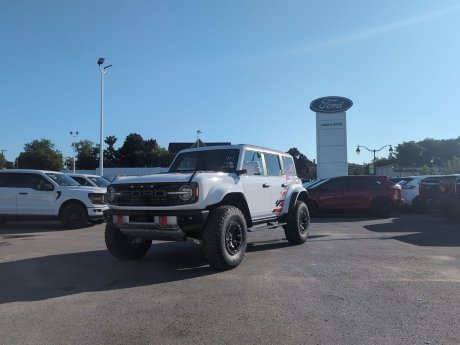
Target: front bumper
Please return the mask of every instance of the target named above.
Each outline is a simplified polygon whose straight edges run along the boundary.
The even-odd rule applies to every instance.
[[[203,226],[207,219],[209,212],[208,210],[148,210],[150,211],[108,209],[104,211],[104,216],[117,228],[125,235],[147,239],[156,240],[168,240],[179,241],[186,240],[188,231],[200,229]]]
[[[94,220],[102,219],[105,217],[104,212],[104,211],[108,210],[108,206],[104,206],[102,205],[99,207],[88,207],[87,210],[89,219]]]

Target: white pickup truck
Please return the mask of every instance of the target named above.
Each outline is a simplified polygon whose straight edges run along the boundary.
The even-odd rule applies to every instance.
[[[101,188],[80,186],[77,182],[66,175],[58,172],[20,169],[0,170],[0,224],[8,220],[20,220],[30,218],[60,219],[67,228],[81,228],[90,223],[99,223],[105,220],[103,211],[108,208],[106,202],[106,190]]]
[[[287,240],[294,245],[304,243],[308,237],[310,219],[307,204],[308,196],[296,174],[293,158],[286,153],[249,145],[230,145],[197,148],[184,150],[178,153],[167,173],[138,177],[119,177],[107,188],[107,194],[109,209],[104,212],[107,217],[105,236],[107,248],[112,255],[122,260],[141,259],[149,249],[153,240],[173,240],[182,241],[190,238],[201,242],[205,256],[211,267],[218,269],[230,269],[239,265],[245,255],[247,240],[247,231],[258,230],[283,226]]]

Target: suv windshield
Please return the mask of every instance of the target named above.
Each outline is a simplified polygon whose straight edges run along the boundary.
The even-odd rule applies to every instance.
[[[54,182],[61,186],[79,186],[79,183],[74,180],[68,176],[64,174],[58,173],[46,173],[47,176],[51,178]]]
[[[238,161],[239,153],[239,149],[222,149],[218,150],[204,150],[179,153],[175,160],[173,162],[168,172],[187,172],[200,170],[203,171],[212,171],[235,172]]]
[[[107,187],[110,183],[111,182],[107,179],[103,177],[95,176],[89,176],[88,178],[98,186],[101,187]]]

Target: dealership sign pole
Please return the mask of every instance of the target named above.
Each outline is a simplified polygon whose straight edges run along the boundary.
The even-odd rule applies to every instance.
[[[316,99],[310,103],[310,109],[316,113],[316,132],[317,154],[317,178],[325,178],[348,175],[347,146],[346,117],[346,111],[354,104],[351,100],[347,98],[336,96],[329,96]]]

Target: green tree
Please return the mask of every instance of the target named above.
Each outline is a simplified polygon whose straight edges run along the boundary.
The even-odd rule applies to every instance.
[[[114,146],[118,139],[114,136],[107,136],[104,141],[107,145],[107,147],[104,151],[104,166],[109,167],[118,167],[119,165],[119,155],[117,151],[114,147]]]
[[[298,177],[302,179],[316,179],[316,165],[311,161],[303,154],[296,148],[290,148],[287,152],[293,157]],[[315,168],[314,170],[313,172],[313,168]]]
[[[146,160],[145,147],[144,140],[141,135],[134,133],[130,133],[126,138],[123,144],[118,151],[120,159],[120,165],[126,167],[146,167]]]
[[[397,145],[394,153],[396,162],[400,166],[420,166],[426,163],[426,162],[423,156],[424,154],[424,148],[420,144],[413,141],[409,141],[402,144]]]
[[[96,144],[89,140],[82,140],[75,143],[76,155],[76,169],[83,170],[92,170],[97,168],[99,163],[99,145]]]
[[[460,174],[460,158],[459,158],[456,156],[454,156],[451,160],[447,161],[446,173],[451,174]]]
[[[20,168],[26,169],[27,168],[31,169],[52,170],[58,171],[63,169],[63,157],[61,152],[55,149],[55,145],[51,141],[47,139],[41,139],[39,140],[35,140],[31,142],[24,145],[24,152],[21,152],[18,158],[20,163]]]
[[[3,153],[0,153],[0,169],[3,169],[7,167],[7,162],[5,157]]]

